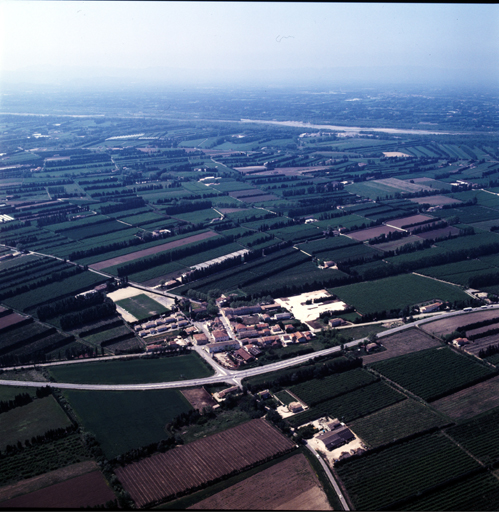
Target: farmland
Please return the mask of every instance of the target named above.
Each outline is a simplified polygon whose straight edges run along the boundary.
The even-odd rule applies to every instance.
[[[263,420],[254,420],[239,426],[194,442],[163,454],[157,454],[140,462],[117,469],[116,474],[137,505],[142,507],[149,503],[160,501],[228,475],[235,471],[255,465],[266,459],[291,450],[295,445]],[[196,467],[198,471],[194,472],[190,469]]]
[[[432,401],[469,386],[494,376],[496,372],[472,359],[457,353],[446,347],[426,350],[388,360],[373,363],[369,366],[384,376],[394,381],[416,395],[428,401]]]
[[[118,478],[140,508],[210,485],[206,488],[182,502],[194,507],[329,508],[308,465],[292,457],[292,428],[327,415],[345,422],[367,447],[365,454],[339,460],[338,472],[355,509],[498,509],[498,483],[472,456],[487,464],[497,464],[497,368],[497,311],[492,309],[443,318],[385,336],[381,331],[420,316],[423,306],[441,299],[445,311],[484,305],[499,296],[499,220],[496,93],[404,86],[394,91],[373,85],[371,90],[349,87],[327,93],[318,84],[307,90],[178,90],[70,95],[15,91],[2,96],[0,174],[0,366],[36,363],[36,370],[3,371],[3,378],[57,383],[117,385],[185,381],[213,376],[213,367],[185,347],[194,328],[214,329],[222,293],[231,309],[274,300],[285,307],[300,300],[318,331],[310,343],[268,346],[254,339],[262,353],[247,368],[255,368],[305,352],[338,345],[336,356],[244,379],[245,391],[200,416],[197,411],[215,404],[209,393],[225,385],[146,391],[54,391],[66,412],[49,396],[0,414],[0,475],[5,486],[86,463],[95,468],[1,500],[22,506],[99,506],[112,497]],[[144,339],[134,332],[133,318],[141,320],[168,312],[192,322]],[[301,295],[327,289],[347,308],[340,316],[357,326],[328,329],[333,312]],[[283,419],[255,394],[267,387],[287,404],[297,397],[309,408]],[[457,332],[474,340],[459,351],[445,345]],[[349,339],[372,338],[381,346],[369,353],[363,345],[344,346]],[[4,402],[29,391],[27,387],[0,388]],[[182,354],[121,360],[121,354],[141,356],[147,350]],[[61,428],[62,439],[35,441],[49,430]],[[305,330],[297,317],[280,323],[283,329]],[[272,312],[253,321],[280,325]],[[78,364],[38,367],[39,363],[70,360]],[[137,293],[115,303],[110,298],[131,290]],[[325,478],[314,455],[308,454],[318,475]],[[131,508],[120,490],[118,507]],[[246,482],[236,471],[254,472]],[[117,354],[114,361],[91,360]],[[321,480],[328,498],[335,493]],[[87,500],[77,493],[91,487]]]
[[[166,424],[178,415],[191,409],[189,402],[184,398],[178,390],[160,390],[129,392],[98,391],[90,392],[71,390],[64,393],[85,428],[94,433],[108,459],[114,458],[130,450],[164,439],[168,436],[165,430]]]
[[[423,491],[479,468],[479,464],[447,438],[437,434],[424,436],[392,446],[358,459],[345,462],[337,471],[354,503],[357,510],[378,510],[382,507],[404,508],[402,504],[416,497]]]

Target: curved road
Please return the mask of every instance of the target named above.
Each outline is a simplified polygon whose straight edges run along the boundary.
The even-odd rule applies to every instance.
[[[46,385],[64,389],[121,391],[163,389],[199,386],[224,382],[239,385],[244,378],[272,372],[297,365],[319,356],[332,354],[341,350],[340,345],[290,359],[251,369],[237,371],[225,369],[219,365],[199,347],[194,348],[215,370],[215,375],[205,378],[168,382],[136,384],[83,384],[34,381],[0,380],[0,385],[13,386],[38,387]],[[391,334],[445,317],[469,314],[467,312],[460,310],[418,320],[412,323],[390,329],[378,334],[380,339]],[[66,364],[89,363],[95,361],[124,358],[121,356],[111,356],[91,360],[50,363],[34,365],[27,365],[16,367],[18,369],[29,369]],[[353,347],[366,338],[361,338],[344,344],[348,347]],[[488,309],[499,309],[499,305],[488,306]],[[15,370],[12,368],[3,368],[3,371]],[[479,311],[483,308],[474,308],[473,311]],[[127,357],[137,357],[136,355]]]

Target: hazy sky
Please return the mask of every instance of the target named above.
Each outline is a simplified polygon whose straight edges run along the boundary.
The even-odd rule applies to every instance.
[[[486,4],[415,4],[243,2],[224,3],[208,2],[33,1],[3,0],[0,4],[0,71],[7,71],[32,66],[75,66],[134,69],[152,67],[185,68],[196,70],[267,70],[364,66],[416,66],[492,74],[499,68],[499,6]]]

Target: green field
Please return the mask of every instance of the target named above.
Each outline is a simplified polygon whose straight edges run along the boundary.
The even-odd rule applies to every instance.
[[[412,399],[408,399],[376,412],[370,415],[352,422],[348,425],[356,435],[357,435],[371,448],[376,447],[433,427],[444,425],[447,421],[440,415],[428,407]]]
[[[379,373],[427,401],[432,401],[486,379],[495,375],[495,371],[476,360],[458,353],[447,347],[441,347],[433,349],[423,350],[419,352],[374,363],[370,366]]]
[[[412,274],[403,274],[403,275],[338,287],[330,290],[334,294],[347,303],[354,306],[361,314],[389,311],[393,309],[401,310],[405,307],[439,298],[444,301],[459,301],[468,300],[469,296],[455,286]]]
[[[135,384],[184,380],[207,377],[213,375],[213,370],[194,351],[192,353],[185,355],[155,359],[142,359],[111,361],[84,363],[76,365],[64,365],[51,367],[50,374],[59,382],[98,384]]]
[[[162,390],[117,392],[113,391],[85,391],[69,390],[65,391],[65,395],[85,428],[96,436],[107,458],[111,459],[132,449],[165,439],[168,435],[165,430],[166,424],[179,414],[190,411],[191,407],[189,403],[178,390]]]
[[[19,441],[23,442],[27,439],[31,440],[32,437],[45,434],[48,430],[67,427],[71,425],[71,422],[52,395],[44,398],[38,399],[24,406],[15,408],[0,415],[0,450],[3,450],[8,444],[15,445]]]
[[[159,315],[170,311],[170,310],[145,294],[140,294],[129,298],[117,301],[116,304],[124,309],[140,321],[155,315]]]

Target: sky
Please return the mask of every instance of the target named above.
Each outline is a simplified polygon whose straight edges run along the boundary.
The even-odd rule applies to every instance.
[[[421,70],[441,76],[448,72],[454,77],[475,75],[499,83],[499,4],[432,4],[268,2],[223,2],[45,1],[1,0],[0,5],[0,78],[21,77],[25,79],[41,80],[66,73],[67,77],[84,69],[88,76],[129,74],[138,78],[168,76],[161,72],[151,74],[151,70],[183,70],[184,75],[248,76],[256,72],[289,78],[294,72],[307,71],[312,75],[343,70],[369,70],[380,73],[389,68],[405,74],[408,70]]]

